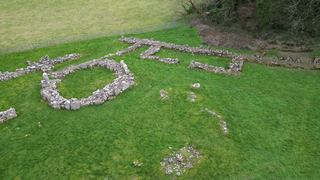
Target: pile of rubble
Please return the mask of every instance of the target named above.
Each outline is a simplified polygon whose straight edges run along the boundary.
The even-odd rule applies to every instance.
[[[162,96],[162,100],[164,100],[169,99],[168,92],[163,90],[161,90],[159,91],[161,98]]]
[[[59,57],[55,59],[50,59],[48,55],[45,56],[45,58],[41,58],[38,63],[34,62],[27,61],[28,66],[29,65],[27,68],[22,68],[18,69],[17,68],[15,72],[7,72],[1,73],[1,70],[0,73],[0,81],[5,81],[13,78],[17,78],[19,75],[24,74],[28,74],[34,72],[38,70],[45,72],[51,71],[54,67],[54,65],[58,63],[62,63],[66,61],[76,59],[82,56],[83,55],[77,54],[70,54],[60,58],[62,57]]]
[[[188,100],[191,102],[195,102],[196,96],[193,92],[189,92]]]
[[[132,163],[136,166],[141,166],[143,164],[141,163],[137,160]]]
[[[197,159],[202,157],[202,155],[194,149],[195,148],[188,145],[190,144],[186,143],[186,147],[181,148],[179,151],[175,151],[165,158],[163,162],[160,162],[160,164],[167,175],[175,176],[179,176],[183,174],[183,173],[187,173],[187,170],[191,168],[195,165]],[[171,147],[168,148],[172,149]]]
[[[101,104],[105,101],[114,99],[117,95],[130,87],[134,85],[134,75],[132,74],[122,59],[119,65],[113,60],[106,59],[104,60],[101,59],[89,61],[78,65],[73,65],[61,71],[51,73],[51,76],[58,79],[50,80],[47,73],[43,73],[43,79],[41,82],[42,87],[41,91],[41,95],[43,99],[49,101],[49,105],[56,109],[62,109],[73,110],[78,109],[82,106],[87,106],[91,104],[95,104],[96,105]],[[101,90],[94,91],[91,96],[87,98],[83,98],[79,100],[75,98],[67,99],[61,96],[60,95],[56,85],[58,83],[67,75],[76,71],[83,69],[96,67],[97,66],[103,67],[115,72],[118,77],[111,83],[107,85]]]
[[[16,112],[14,108],[10,108],[9,110],[0,112],[0,123],[2,123],[7,120],[17,117],[17,116]]]

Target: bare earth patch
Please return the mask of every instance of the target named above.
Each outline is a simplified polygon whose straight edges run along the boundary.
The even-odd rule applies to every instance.
[[[230,48],[238,50],[251,50],[263,56],[267,54],[271,51],[276,51],[278,55],[285,57],[289,57],[294,60],[298,60],[300,62],[307,62],[314,61],[315,56],[310,54],[310,53],[319,51],[319,46],[314,49],[310,47],[303,44],[288,42],[278,41],[273,39],[279,39],[279,37],[272,37],[271,33],[267,33],[258,35],[249,35],[243,31],[232,28],[224,28],[206,25],[199,19],[194,19],[190,24],[198,29],[199,36],[203,37],[203,44],[205,44],[213,47]]]

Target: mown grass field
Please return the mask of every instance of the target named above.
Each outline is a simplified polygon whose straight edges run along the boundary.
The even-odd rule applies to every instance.
[[[11,1],[5,0],[0,2],[0,47],[34,42],[56,38],[83,34],[116,29],[120,29],[151,25],[159,24],[173,21],[176,15],[173,10],[174,6],[170,1],[156,0],[149,1],[145,0],[134,1],[130,0],[113,1],[111,0],[71,0],[67,1],[61,0],[48,0],[44,1],[38,0],[13,0]]]
[[[45,102],[41,102],[40,92],[42,75],[40,71],[0,83],[0,112],[12,107],[16,108],[18,117],[0,124],[0,179],[172,179],[161,170],[160,162],[173,151],[168,147],[181,148],[187,142],[195,147],[203,156],[196,165],[178,179],[253,179],[320,179],[320,157],[320,73],[316,71],[309,71],[267,67],[245,63],[241,76],[237,77],[189,68],[189,62],[193,60],[214,65],[227,66],[231,59],[187,54],[175,51],[165,50],[157,54],[162,57],[176,57],[180,59],[180,64],[167,64],[153,60],[139,58],[140,53],[149,47],[144,47],[139,50],[122,56],[109,58],[118,62],[123,59],[135,77],[136,85],[128,89],[113,100],[99,105],[91,105],[75,111],[59,110],[54,109]],[[27,67],[26,60],[37,61],[47,54],[52,58],[72,53],[84,54],[82,58],[56,65],[55,71],[61,70],[71,65],[99,58],[130,46],[118,40],[120,37],[107,37],[5,55],[0,55],[0,71],[13,71],[18,68]],[[94,88],[101,88],[113,79],[112,74],[107,70],[100,68],[81,70],[69,75],[58,86],[60,93],[68,97],[87,97]],[[150,38],[171,43],[199,46],[201,41],[195,28],[181,27],[179,28],[135,35],[136,38]],[[229,130],[229,134],[224,134],[221,129],[218,118],[202,110],[207,108],[221,115]],[[161,102],[160,90],[168,90],[170,99]],[[197,97],[196,102],[188,102],[188,92],[194,92]],[[200,83],[201,87],[197,89],[190,87],[194,83]],[[137,160],[143,164],[139,167],[132,163]],[[42,126],[38,128],[38,121]]]

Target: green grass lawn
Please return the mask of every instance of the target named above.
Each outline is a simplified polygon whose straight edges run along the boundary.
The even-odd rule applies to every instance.
[[[119,1],[107,0],[71,0],[67,1],[61,0],[12,0],[4,0],[0,2],[0,47],[21,44],[62,37],[71,36],[108,30],[129,28],[143,26],[159,24],[173,21],[177,14],[174,13],[173,4],[168,1],[158,0],[154,0],[150,1],[146,0],[123,0]]]
[[[195,55],[167,50],[155,54],[164,57],[179,58],[180,64],[167,64],[153,60],[139,58],[140,53],[149,48],[146,46],[138,50],[119,57],[110,57],[119,63],[123,59],[135,77],[135,85],[117,96],[114,100],[98,105],[90,105],[75,111],[59,110],[54,109],[45,102],[41,102],[40,94],[42,75],[41,71],[26,75],[0,83],[0,112],[13,107],[17,110],[18,117],[0,124],[0,179],[97,179],[170,179],[161,169],[160,161],[173,151],[168,147],[181,148],[187,142],[203,155],[202,159],[186,174],[182,174],[178,179],[253,179],[320,179],[320,110],[320,73],[316,71],[309,71],[267,67],[259,65],[252,65],[245,62],[242,74],[238,77],[195,69],[188,68],[190,61],[193,60],[212,65],[227,66],[231,59]],[[0,71],[13,71],[18,68],[27,67],[26,60],[37,61],[47,54],[52,58],[73,53],[84,54],[81,58],[56,65],[55,71],[61,70],[73,64],[79,64],[131,46],[118,40],[120,36],[103,38],[66,44],[6,55],[0,55]],[[88,97],[95,88],[101,88],[114,78],[107,69],[97,67],[70,74],[58,86],[61,94],[69,97]],[[134,35],[135,38],[152,38],[170,43],[193,46],[201,46],[201,41],[195,28],[181,27],[173,29]],[[229,130],[229,134],[224,134],[219,123],[220,119],[200,109],[207,108],[221,115]],[[169,100],[161,101],[160,90],[168,91]],[[197,97],[196,102],[187,101],[189,92],[194,92]],[[194,83],[200,83],[201,87],[197,89],[190,86]],[[134,166],[136,159],[143,165]],[[42,126],[38,128],[38,121]]]

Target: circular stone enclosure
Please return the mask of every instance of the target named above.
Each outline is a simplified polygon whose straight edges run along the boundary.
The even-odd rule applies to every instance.
[[[43,80],[41,80],[42,89],[41,90],[41,95],[43,99],[49,102],[49,105],[56,109],[61,109],[74,110],[78,109],[82,106],[86,106],[92,104],[101,104],[106,101],[114,99],[117,95],[130,87],[134,85],[134,75],[130,71],[122,59],[119,64],[113,60],[105,59],[102,58],[100,59],[86,62],[79,65],[72,65],[65,69],[61,71],[55,72],[50,73],[51,76],[57,79],[50,80],[47,73],[43,73]],[[87,98],[83,98],[79,100],[75,98],[67,99],[60,95],[56,85],[58,83],[62,81],[65,76],[69,74],[83,69],[96,67],[97,66],[103,67],[115,72],[118,77],[111,83],[107,85],[101,90],[94,91],[91,96]]]

